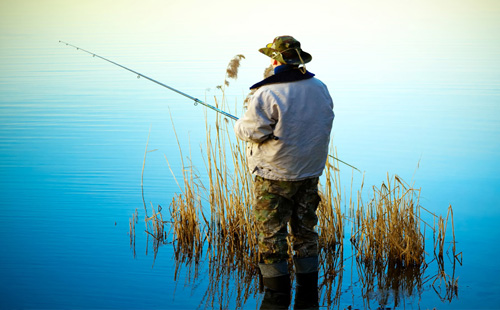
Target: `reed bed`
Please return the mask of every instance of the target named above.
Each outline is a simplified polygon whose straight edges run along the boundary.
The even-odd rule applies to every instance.
[[[387,181],[383,183],[380,188],[373,187],[373,198],[366,206],[360,203],[355,216],[351,240],[357,251],[357,256],[369,261],[392,261],[407,266],[418,266],[425,262],[425,254],[424,249],[425,239],[421,230],[420,211],[418,202],[420,190],[411,188],[396,175],[392,181],[387,175]]]
[[[325,180],[325,185],[320,187],[321,201],[317,211],[318,221],[319,247],[326,249],[333,248],[338,244],[343,244],[344,234],[344,225],[343,221],[344,217],[341,208],[341,201],[342,193],[340,181],[340,171],[338,167],[338,163],[333,158],[329,156],[324,170]]]
[[[198,264],[202,256],[205,239],[204,234],[205,228],[201,219],[203,218],[205,224],[208,224],[201,207],[201,197],[200,188],[195,181],[198,178],[192,164],[185,166],[182,150],[179,141],[174,125],[173,130],[178,144],[181,159],[183,183],[182,188],[176,178],[175,180],[182,192],[173,197],[170,206],[171,228],[173,232],[174,241],[172,242],[174,247],[175,258],[177,262],[193,262]],[[171,171],[172,171],[166,155],[165,159]]]
[[[229,149],[225,141],[231,139],[228,123],[216,120],[216,132],[212,135],[211,129],[207,126],[207,134],[206,163],[208,178],[208,204],[210,208],[210,221],[208,229],[208,237],[209,241],[208,252],[210,259],[228,265],[256,266],[258,257],[257,252],[256,227],[251,209],[252,193],[252,178],[246,171],[246,159],[244,155],[243,144],[237,141],[229,144]],[[227,157],[228,153],[232,154],[231,159]],[[226,164],[230,161],[232,165]]]
[[[329,155],[325,168],[324,175],[324,185],[320,186],[320,191],[321,201],[317,209],[318,220],[317,231],[318,229],[319,262],[320,270],[323,277],[319,285],[320,291],[323,291],[324,298],[329,308],[338,301],[342,293],[343,265],[344,217],[341,208],[341,200],[342,194],[340,181],[340,170],[337,162]],[[332,153],[337,154],[333,149]]]
[[[422,290],[422,275],[427,267],[425,247],[425,228],[431,228],[434,238],[434,255],[440,267],[432,285],[446,283],[445,298],[453,298],[459,284],[453,273],[451,277],[446,275],[444,268],[445,239],[449,224],[453,233],[452,247],[453,261],[461,263],[461,253],[456,254],[453,225],[453,212],[450,205],[446,219],[429,212],[419,204],[420,189],[415,189],[397,176],[387,177],[380,187],[373,187],[373,193],[367,204],[361,199],[364,182],[354,198],[352,184],[349,196],[341,190],[339,162],[329,155],[321,182],[320,193],[322,199],[318,209],[318,225],[320,257],[320,288],[324,299],[329,307],[338,303],[342,291],[344,254],[344,243],[346,227],[351,227],[350,241],[360,280],[363,284],[363,294],[368,299],[371,291],[378,290],[382,299],[390,297],[385,292],[393,292],[397,304],[399,294],[409,296]],[[205,163],[206,175],[202,180],[191,162],[185,166],[183,154],[179,143],[182,171],[182,181],[178,181],[170,168],[181,192],[173,197],[170,206],[170,220],[164,222],[159,205],[157,210],[151,207],[153,216],[148,216],[145,204],[147,230],[155,242],[155,257],[159,245],[167,243],[167,239],[172,239],[177,266],[176,278],[182,264],[194,266],[196,278],[198,265],[205,259],[208,263],[208,273],[211,280],[204,298],[205,305],[225,307],[232,287],[238,305],[243,305],[248,297],[258,292],[259,259],[256,224],[252,211],[253,189],[253,178],[247,170],[245,144],[235,138],[233,131],[233,121],[218,115],[212,121],[205,115],[206,139],[202,154]],[[224,91],[229,84],[228,79],[235,79],[242,55],[237,55],[228,66],[223,85],[217,88],[221,91],[221,98],[214,97],[216,107],[230,112]],[[422,209],[436,219],[433,227],[421,218]],[[170,225],[171,238],[168,234],[165,225]],[[336,157],[336,152],[333,148],[330,153]],[[146,145],[145,161],[149,149]],[[349,206],[348,210],[342,210],[342,206]]]
[[[229,287],[228,279],[235,276],[237,304],[242,304],[253,293],[257,292],[258,257],[256,227],[251,208],[253,180],[247,169],[244,143],[237,141],[232,133],[232,123],[217,114],[214,129],[210,125],[206,115],[206,144],[203,150],[208,185],[203,184],[193,169],[183,169],[183,183],[182,193],[177,195],[172,199],[171,206],[172,228],[176,261],[191,263],[193,259],[196,265],[204,255],[208,260],[209,266],[210,285],[205,296],[205,304],[217,304],[224,308]],[[224,84],[218,88],[222,91],[222,99],[215,98],[215,106],[229,111],[224,94],[224,88],[229,85],[228,79],[236,77],[235,73],[243,56],[238,54],[228,67]]]

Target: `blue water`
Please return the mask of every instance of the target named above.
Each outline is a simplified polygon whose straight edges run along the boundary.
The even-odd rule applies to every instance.
[[[145,202],[166,209],[178,189],[165,160],[166,155],[175,173],[180,176],[180,155],[170,119],[171,114],[185,157],[190,151],[193,162],[202,172],[204,165],[200,149],[205,139],[204,109],[185,98],[91,56],[54,41],[2,37],[0,60],[0,228],[0,308],[148,308],[189,309],[211,307],[203,304],[210,281],[204,263],[198,279],[190,282],[187,267],[174,282],[175,264],[171,245],[161,246],[156,260],[144,230],[141,172],[148,135],[151,127],[149,149],[158,151],[148,153],[144,175]],[[329,86],[335,101],[334,143],[339,157],[365,171],[365,194],[367,198],[372,185],[379,186],[388,174],[398,174],[422,189],[421,204],[433,212],[445,216],[449,205],[453,205],[457,248],[463,255],[463,265],[457,265],[458,296],[450,302],[441,302],[428,283],[421,296],[408,298],[401,308],[492,309],[500,307],[497,258],[500,252],[497,242],[499,237],[500,139],[500,64],[497,58],[484,65],[476,56],[466,53],[463,59],[468,65],[459,69],[441,72],[437,78],[431,71],[425,80],[410,76],[400,79],[381,77],[371,83],[366,76],[357,83],[355,77],[344,80],[341,73],[311,64],[310,69]],[[223,80],[225,67],[230,58],[220,56],[191,58],[171,47],[183,42],[151,42],[147,45],[96,44],[82,47],[103,55],[210,103]],[[243,62],[239,80],[228,90],[228,102],[242,102],[248,85],[259,79],[266,62],[256,58]],[[363,309],[360,283],[351,278],[353,267],[346,264],[340,309],[351,305]],[[129,220],[137,208],[140,222],[136,225],[136,256],[130,245]],[[343,185],[349,191],[352,170],[342,166]],[[262,296],[257,294],[246,300],[245,308],[256,309]],[[224,292],[230,310],[236,306],[235,292]],[[256,51],[233,48],[232,54]],[[362,176],[354,173],[355,185],[359,185]],[[402,68],[400,74],[413,73]]]

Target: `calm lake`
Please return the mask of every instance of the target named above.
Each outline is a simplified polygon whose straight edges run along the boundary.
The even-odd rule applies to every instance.
[[[202,148],[205,144],[205,113],[211,127],[216,113],[194,105],[190,100],[115,66],[58,42],[64,40],[94,52],[212,104],[222,96],[216,86],[223,83],[226,65],[235,54],[245,54],[238,80],[231,83],[227,91],[227,100],[234,115],[241,116],[243,102],[249,86],[260,79],[269,61],[257,52],[255,42],[228,44],[207,55],[197,53],[193,38],[165,41],[143,39],[140,44],[126,43],[124,38],[106,41],[104,37],[48,37],[2,35],[0,58],[0,186],[0,309],[31,308],[136,308],[193,309],[228,308],[258,309],[263,296],[252,291],[241,305],[236,289],[237,277],[227,278],[229,290],[213,292],[206,258],[200,265],[196,278],[189,267],[181,264],[177,276],[173,246],[169,244],[160,247],[155,258],[151,239],[145,231],[141,179],[146,143],[150,135],[147,158],[144,170],[144,197],[147,205],[162,206],[164,216],[168,216],[169,203],[179,190],[166,161],[165,155],[178,179],[181,175],[181,157],[172,124],[172,118],[185,158],[189,155],[201,178],[206,177]],[[307,68],[328,85],[335,103],[333,142],[339,158],[365,171],[363,198],[369,200],[372,186],[379,186],[388,176],[398,175],[421,190],[420,205],[445,218],[449,205],[453,207],[456,246],[463,259],[452,268],[453,256],[445,255],[446,273],[458,280],[458,290],[447,300],[444,283],[433,282],[438,269],[430,251],[428,255],[429,267],[422,276],[422,290],[409,296],[400,295],[396,306],[394,292],[366,291],[350,252],[349,231],[345,234],[345,251],[339,297],[331,308],[376,309],[379,305],[391,309],[500,309],[499,221],[500,217],[500,48],[486,50],[480,45],[451,46],[457,53],[447,54],[448,50],[418,53],[419,45],[392,47],[406,51],[405,57],[397,57],[397,50],[381,63],[354,42],[336,54],[336,59],[325,64],[312,62]],[[363,178],[359,173],[341,164],[341,180],[349,199],[352,178],[354,198]],[[134,246],[130,243],[129,222],[137,208],[139,213]],[[428,229],[426,239],[432,252],[433,235]],[[196,44],[208,47],[211,39],[197,39]],[[326,59],[326,51],[314,51],[319,59]],[[324,294],[321,304],[327,306]]]

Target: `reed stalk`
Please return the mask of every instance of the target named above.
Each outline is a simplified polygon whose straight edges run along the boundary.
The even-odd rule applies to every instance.
[[[198,263],[202,256],[204,240],[204,233],[203,222],[201,222],[200,216],[206,220],[203,211],[200,207],[201,205],[199,189],[195,182],[195,172],[192,164],[186,167],[184,163],[183,155],[179,140],[174,125],[173,130],[179,148],[184,186],[181,194],[176,195],[172,200],[170,207],[170,215],[172,220],[174,253],[177,261],[185,262],[185,261]],[[173,120],[171,115],[171,120],[173,125]],[[167,159],[167,164],[170,166]]]

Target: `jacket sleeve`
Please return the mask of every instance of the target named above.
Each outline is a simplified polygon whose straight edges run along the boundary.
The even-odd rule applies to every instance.
[[[240,139],[249,142],[259,143],[264,141],[273,135],[273,128],[277,121],[277,113],[273,113],[273,109],[268,107],[271,106],[272,98],[266,98],[262,92],[256,92],[251,99],[246,112],[243,117],[236,121],[234,128],[236,136]],[[263,101],[265,97],[266,101]]]

